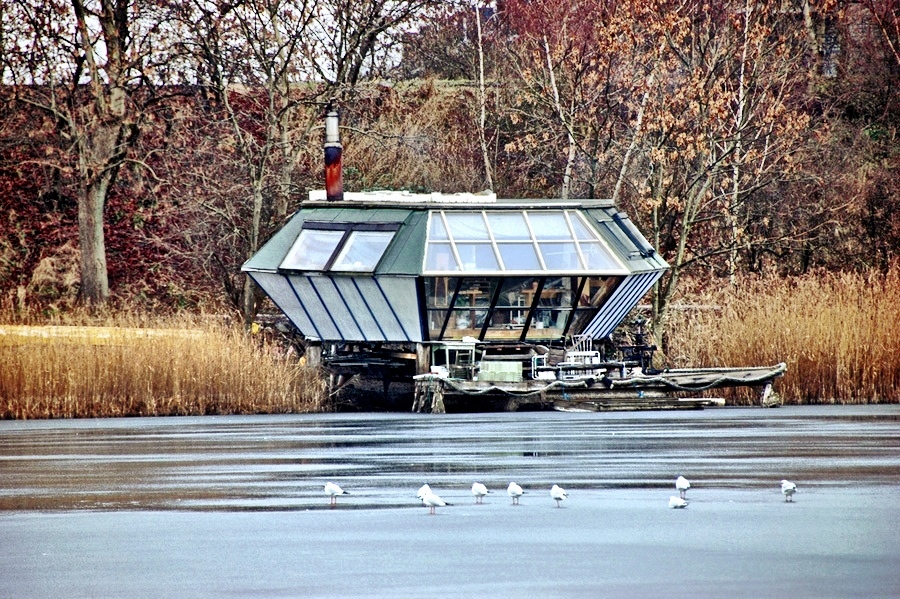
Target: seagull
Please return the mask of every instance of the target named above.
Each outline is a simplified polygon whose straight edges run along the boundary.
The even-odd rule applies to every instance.
[[[324,492],[330,496],[330,504],[333,508],[336,504],[338,495],[349,495],[349,493],[343,490],[341,487],[334,483],[329,482],[324,485]]]
[[[427,484],[422,485],[417,492],[417,498],[424,501],[424,496],[432,493],[431,487]]]
[[[513,505],[518,505],[520,496],[524,494],[524,491],[521,486],[520,486],[514,482],[511,482],[508,487],[507,491],[508,495],[512,498]]]
[[[422,497],[423,504],[430,508],[430,514],[435,514],[435,508],[450,505],[452,505],[446,502],[440,497],[429,490],[429,492],[425,493]]]
[[[675,482],[675,488],[679,491],[681,499],[684,499],[687,491],[690,487],[690,482],[686,478],[682,476],[678,476]]]
[[[680,497],[672,495],[670,496],[668,504],[670,508],[676,509],[685,508],[688,506],[688,502]]]
[[[567,499],[567,494],[566,490],[555,484],[550,488],[550,494],[552,498],[556,501],[557,507],[560,507],[560,502],[565,499]]]
[[[490,492],[484,484],[476,482],[472,486],[471,491],[475,498],[476,503],[483,503],[483,497]]]
[[[781,491],[785,497],[785,502],[793,502],[793,495],[797,492],[797,488],[796,484],[790,481],[786,480],[781,480]]]

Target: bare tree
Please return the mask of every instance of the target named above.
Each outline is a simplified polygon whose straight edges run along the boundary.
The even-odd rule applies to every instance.
[[[441,6],[441,0],[320,0],[316,3],[318,14],[316,24],[305,39],[306,55],[311,59],[318,78],[334,86],[351,88],[364,79],[376,78],[387,73],[399,58],[399,47],[404,28],[417,25],[419,19],[425,17],[428,9]]]
[[[154,85],[159,80],[153,68],[161,62],[163,51],[158,50],[160,30],[154,4],[124,0],[14,0],[5,6],[1,56],[4,82],[14,85],[16,101],[39,109],[51,117],[56,125],[59,142],[55,152],[46,158],[62,173],[72,177],[77,188],[79,238],[81,258],[81,299],[88,304],[101,307],[109,298],[109,288],[104,229],[104,210],[108,194],[140,133],[142,117],[147,106],[155,100]]]
[[[247,0],[233,4],[214,5],[198,0],[187,3],[172,3],[184,30],[183,49],[197,64],[199,81],[213,92],[231,132],[232,147],[245,174],[246,194],[250,199],[250,213],[243,225],[234,227],[244,235],[245,259],[255,252],[271,231],[282,224],[289,211],[291,198],[297,192],[292,180],[296,165],[304,154],[321,155],[321,144],[312,142],[312,134],[320,130],[323,106],[353,87],[361,78],[373,76],[383,71],[382,62],[390,59],[391,37],[402,23],[412,20],[429,2],[421,0],[363,2],[347,0]],[[246,320],[255,316],[259,298],[251,281],[239,273],[238,266],[222,259],[223,273],[228,288],[241,288],[239,303]],[[239,215],[244,198],[239,190],[233,190],[229,208],[223,214]],[[244,281],[238,286],[231,279]]]

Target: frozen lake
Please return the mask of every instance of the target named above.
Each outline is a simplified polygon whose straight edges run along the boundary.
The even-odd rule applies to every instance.
[[[900,406],[805,407],[713,409],[698,412],[469,414],[465,415],[376,414],[0,422],[0,597],[458,597],[462,596],[527,597],[549,594],[570,597],[900,597]],[[679,473],[692,480],[688,509],[672,510],[666,505]],[[451,505],[430,516],[414,495],[425,481]],[[330,479],[349,491],[332,510],[321,488]],[[799,484],[794,503],[785,503],[778,486],[783,477]],[[512,505],[504,490],[513,479],[527,490],[519,506]],[[478,506],[468,489],[476,479],[494,491]],[[557,508],[548,493],[554,482],[568,489],[570,498]]]

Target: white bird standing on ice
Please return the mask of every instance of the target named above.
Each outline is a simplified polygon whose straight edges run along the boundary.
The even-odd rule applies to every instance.
[[[793,502],[793,495],[797,492],[797,488],[796,484],[790,481],[786,480],[781,480],[781,492],[785,497],[785,502]]]
[[[349,495],[349,493],[343,490],[341,487],[334,483],[329,482],[324,485],[324,492],[330,496],[330,504],[332,507],[336,505],[338,495]]]
[[[435,514],[435,508],[450,505],[450,504],[446,502],[440,497],[429,490],[429,492],[425,493],[422,497],[423,505],[430,507],[430,514]]]
[[[685,498],[687,490],[691,487],[690,482],[686,478],[682,476],[678,476],[675,482],[675,487],[679,492],[681,500]]]
[[[508,486],[507,491],[508,495],[511,497],[513,505],[519,505],[519,498],[525,493],[521,486],[512,481]]]
[[[676,509],[685,508],[688,506],[688,502],[680,497],[672,495],[674,496],[670,496],[668,504],[670,508]]]
[[[471,491],[475,498],[475,502],[479,504],[483,502],[483,497],[490,492],[483,483],[474,482],[472,486]]]
[[[426,483],[419,488],[417,492],[417,497],[424,502],[424,496],[432,493],[430,486]]]
[[[552,498],[556,501],[557,507],[560,507],[560,501],[567,499],[567,494],[566,490],[555,484],[550,488],[550,494]]]

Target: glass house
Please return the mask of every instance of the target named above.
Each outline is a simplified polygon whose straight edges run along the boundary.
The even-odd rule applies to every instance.
[[[577,336],[603,339],[610,334],[668,267],[629,219],[608,200],[503,200],[491,194],[413,194],[402,192],[345,193],[341,201],[327,201],[323,191],[314,191],[287,223],[242,267],[307,339],[331,343],[376,344],[385,343],[422,344],[477,340],[494,343],[563,343]]]

